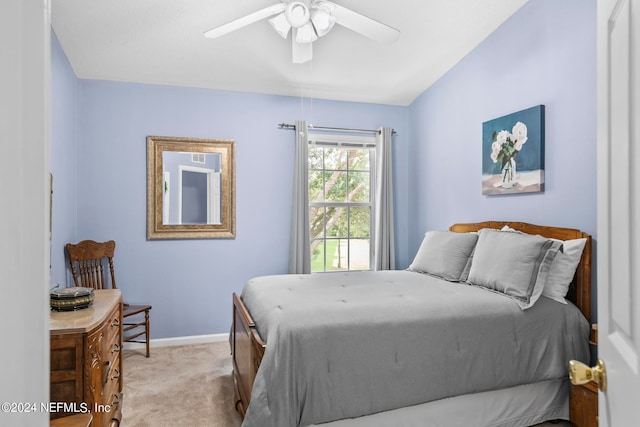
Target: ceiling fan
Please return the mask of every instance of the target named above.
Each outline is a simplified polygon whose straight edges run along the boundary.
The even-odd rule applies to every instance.
[[[303,63],[312,59],[312,42],[328,33],[334,25],[338,24],[379,42],[394,42],[400,34],[398,30],[351,10],[326,0],[281,0],[281,2],[265,8],[207,31],[203,35],[208,38],[216,38],[261,20],[272,17],[269,21],[275,30],[285,39],[292,33],[292,55],[294,63]]]

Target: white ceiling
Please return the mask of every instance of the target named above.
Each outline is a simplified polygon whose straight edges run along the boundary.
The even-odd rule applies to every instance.
[[[343,6],[398,29],[401,37],[393,44],[380,44],[338,25],[313,44],[313,61],[303,64],[293,64],[291,60],[291,40],[285,40],[273,30],[266,19],[216,39],[203,38],[205,31],[273,4],[279,0],[52,0],[52,25],[76,75],[81,78],[168,85],[397,105],[408,105],[528,1],[526,0],[332,0]]]

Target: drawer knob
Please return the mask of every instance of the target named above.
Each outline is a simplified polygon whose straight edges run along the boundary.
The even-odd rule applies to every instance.
[[[115,406],[119,404],[120,402],[120,393],[116,394],[114,394],[113,397],[114,398],[111,404],[111,406]]]
[[[114,380],[119,378],[120,377],[120,373],[119,369],[115,368],[114,367],[114,372],[115,372],[113,376],[112,375],[111,380]]]

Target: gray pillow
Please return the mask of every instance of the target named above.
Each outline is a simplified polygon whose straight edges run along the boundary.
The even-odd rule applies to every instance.
[[[532,307],[542,293],[551,264],[558,251],[562,247],[562,243],[541,236],[516,233],[507,233],[491,229],[481,229],[479,234],[468,277],[468,283],[484,287],[490,290],[504,294],[514,299],[523,310]]]
[[[581,258],[586,242],[587,238],[571,239],[564,241],[557,239],[551,239],[562,243],[562,249],[558,251],[549,269],[542,295],[561,303],[567,304],[565,297],[568,292],[568,289],[574,277],[576,270]],[[506,225],[500,230],[510,232],[523,233]]]
[[[477,233],[462,233],[446,231],[430,231],[426,233],[422,243],[412,263],[409,267],[409,270],[425,273],[440,277],[449,281],[465,281],[467,277],[470,258],[478,238]]]

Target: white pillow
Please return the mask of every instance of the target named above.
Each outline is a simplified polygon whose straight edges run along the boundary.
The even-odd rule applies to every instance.
[[[449,281],[462,281],[466,280],[469,269],[469,261],[470,257],[473,252],[478,236],[476,233],[462,233],[447,231],[428,231],[425,235],[422,243],[412,263],[409,267],[409,270],[434,275]]]
[[[550,268],[542,295],[559,302],[565,304],[567,303],[565,299],[569,286],[573,279],[578,265],[580,261],[587,238],[576,239],[563,241],[563,250],[556,255]]]

